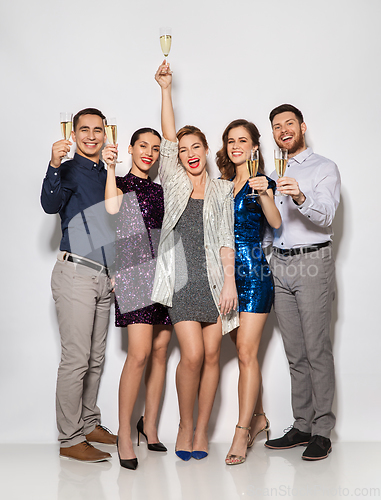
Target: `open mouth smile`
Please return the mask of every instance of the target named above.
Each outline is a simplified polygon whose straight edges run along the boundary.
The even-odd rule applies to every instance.
[[[242,156],[243,152],[241,151],[233,151],[232,154],[233,157],[238,157]]]
[[[152,159],[146,157],[142,157],[144,158],[141,158],[142,162],[146,165],[151,165],[152,161]]]
[[[193,158],[189,160],[188,159],[188,164],[190,168],[197,168],[200,164],[200,159],[198,158]]]
[[[284,142],[288,143],[289,142],[293,139],[293,136],[291,135],[286,135],[282,137],[281,136],[281,141]]]

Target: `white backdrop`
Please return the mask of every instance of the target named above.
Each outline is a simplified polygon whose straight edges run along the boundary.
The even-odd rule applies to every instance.
[[[173,26],[173,44],[169,59],[174,73],[174,97],[178,127],[188,123],[199,126],[208,136],[211,149],[210,168],[217,175],[213,160],[227,122],[242,117],[254,121],[262,132],[262,145],[269,173],[272,169],[272,138],[268,116],[270,109],[286,101],[302,109],[308,127],[307,142],[318,153],[336,161],[342,173],[342,199],[334,222],[338,293],[334,308],[332,336],[336,363],[337,390],[334,408],[338,420],[333,440],[381,440],[380,355],[379,297],[380,269],[377,261],[380,238],[377,209],[381,187],[378,147],[380,132],[380,44],[379,23],[381,8],[380,0],[287,0],[190,1],[170,0],[153,1],[15,0],[2,6],[0,37],[1,64],[2,130],[1,258],[3,281],[1,289],[0,414],[0,442],[55,442],[55,383],[60,350],[55,310],[50,291],[50,278],[60,239],[59,215],[45,215],[39,203],[41,184],[50,156],[51,144],[60,138],[59,112],[98,106],[107,116],[118,116],[121,164],[117,172],[123,176],[131,163],[126,149],[132,132],[142,126],[160,127],[160,90],[153,77],[162,57],[158,34],[160,25]],[[274,438],[292,423],[288,366],[272,312],[264,333],[261,349],[265,408],[272,424]],[[221,382],[212,416],[210,439],[229,442],[237,419],[237,362],[233,345],[228,337],[223,339]],[[126,334],[110,325],[107,356],[99,397],[104,424],[117,431],[117,386],[127,349]],[[175,442],[178,415],[174,376],[179,351],[173,335],[159,433],[163,442]],[[144,401],[142,391],[134,415],[136,422],[142,412]]]

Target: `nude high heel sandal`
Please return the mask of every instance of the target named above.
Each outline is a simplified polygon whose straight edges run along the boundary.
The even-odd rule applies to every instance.
[[[226,465],[236,465],[244,463],[246,460],[247,453],[245,456],[240,456],[232,454],[226,456],[225,461]],[[249,438],[249,432],[251,428],[252,427],[247,427],[239,426],[237,423],[236,428],[246,430],[248,433],[248,440]]]
[[[250,439],[250,435],[249,435],[247,448],[251,448],[253,446],[254,442],[255,439],[258,434],[264,431],[266,432],[267,440],[269,439],[269,435],[270,423],[265,414],[266,413],[261,413],[257,414],[253,414],[254,417],[261,416],[265,416],[266,421],[266,425],[261,429],[253,436]]]

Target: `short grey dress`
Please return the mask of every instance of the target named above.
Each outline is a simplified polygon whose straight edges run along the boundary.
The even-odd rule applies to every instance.
[[[174,229],[175,245],[175,288],[172,301],[172,307],[168,308],[172,324],[182,321],[193,321],[211,323],[217,323],[219,313],[212,296],[208,279],[204,243],[203,212],[204,199],[189,198],[187,206]]]

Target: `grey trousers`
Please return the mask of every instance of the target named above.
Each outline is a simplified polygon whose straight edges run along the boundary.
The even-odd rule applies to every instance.
[[[274,278],[275,290],[274,307],[290,368],[294,427],[303,432],[309,432],[329,438],[331,431],[335,424],[335,417],[332,410],[335,385],[334,364],[330,336],[331,308],[335,293],[335,266],[332,254],[332,247],[328,246],[312,253],[285,257],[274,252],[272,256],[270,265]]]
[[[61,340],[61,361],[58,369],[56,395],[56,415],[61,447],[67,447],[75,445],[85,440],[85,435],[91,432],[100,421],[100,411],[96,404],[101,375],[105,359],[106,337],[108,329],[111,298],[111,282],[107,276],[82,265],[58,260],[53,270],[51,284],[53,297],[55,301]]]

